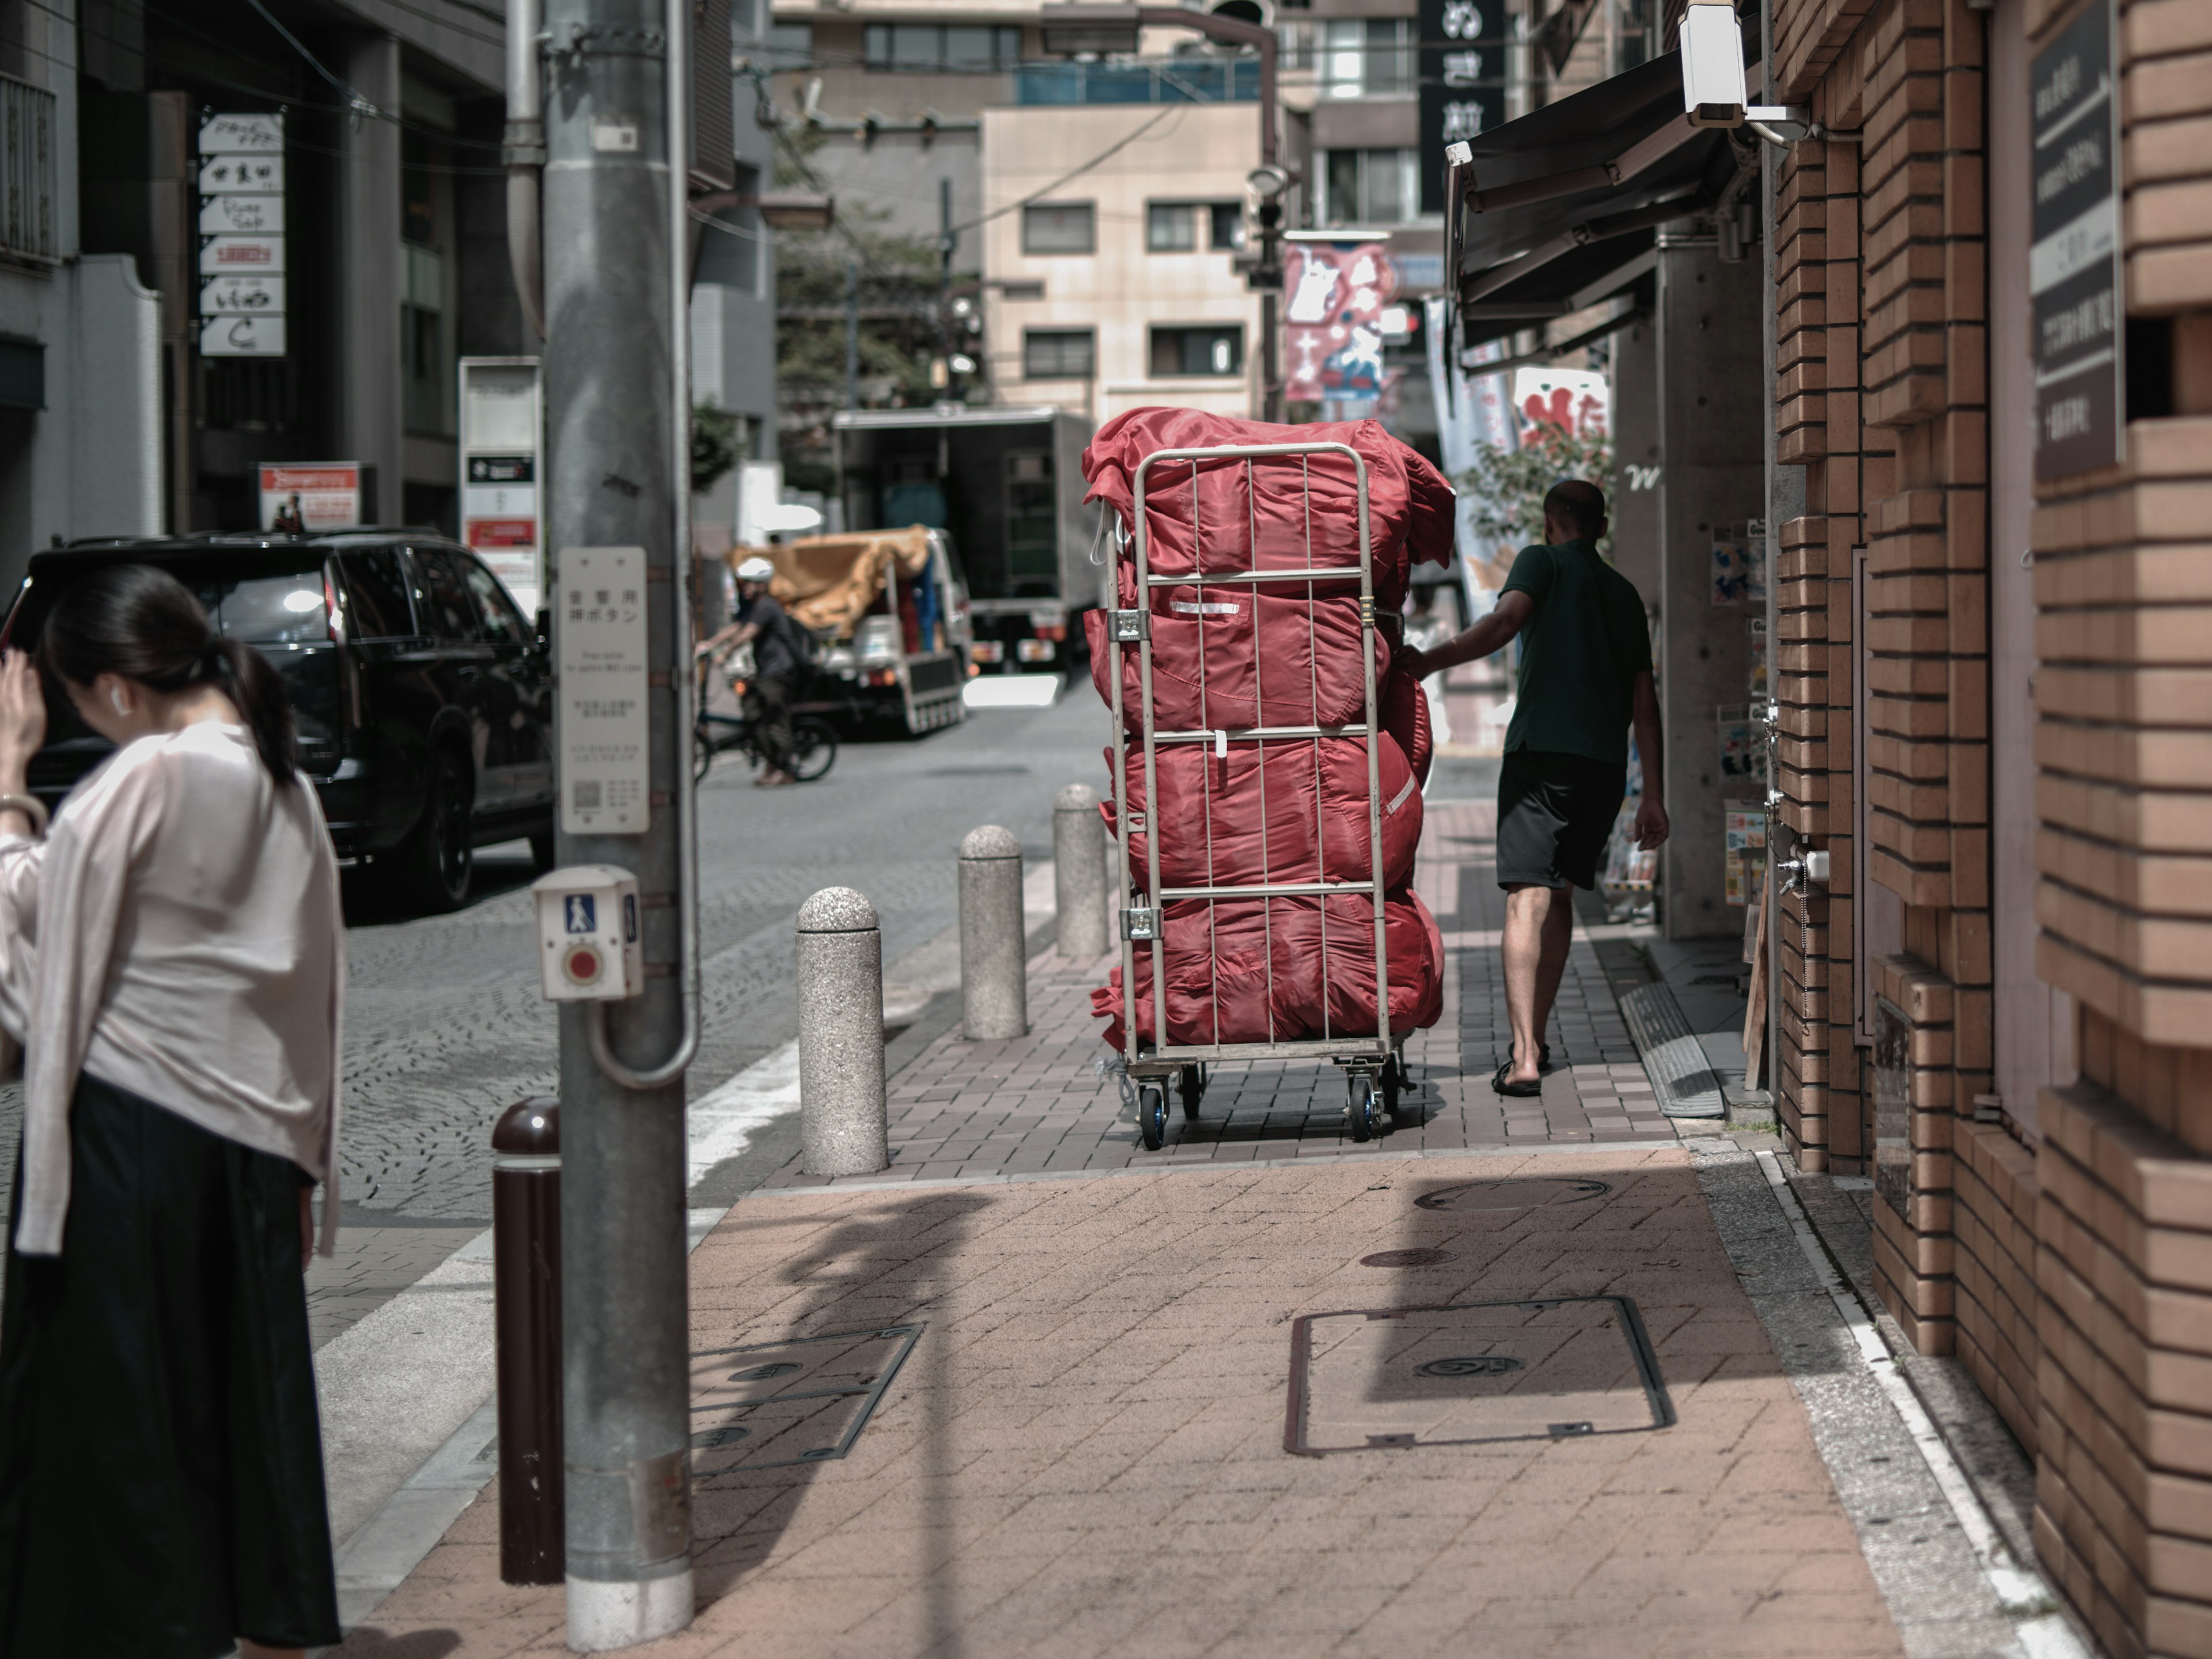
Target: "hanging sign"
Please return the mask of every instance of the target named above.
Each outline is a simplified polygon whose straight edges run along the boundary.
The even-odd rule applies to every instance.
[[[1508,58],[1507,9],[1504,0],[1418,0],[1418,33],[1420,212],[1427,215],[1444,212],[1445,147],[1473,139],[1503,124]]]
[[[206,114],[200,123],[198,140],[200,318],[199,352],[208,357],[274,357],[286,356],[283,141],[283,115],[280,113]],[[240,289],[236,278],[258,279],[252,289]]]
[[[1288,362],[1284,395],[1291,401],[1328,401],[1340,404],[1367,405],[1363,410],[1339,410],[1336,419],[1372,413],[1384,390],[1382,313],[1396,290],[1398,276],[1382,243],[1292,240],[1285,249],[1285,342]]]
[[[2035,477],[2049,480],[2113,464],[2122,458],[2124,441],[2124,296],[2118,163],[2118,106],[2111,0],[2098,0],[2033,58],[2031,79],[2032,243],[2029,253],[2036,399]]]

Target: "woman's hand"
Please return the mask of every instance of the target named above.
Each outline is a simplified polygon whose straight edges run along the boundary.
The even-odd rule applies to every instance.
[[[27,652],[16,648],[0,655],[0,793],[23,792],[27,763],[43,744],[46,726],[46,716],[39,675]]]

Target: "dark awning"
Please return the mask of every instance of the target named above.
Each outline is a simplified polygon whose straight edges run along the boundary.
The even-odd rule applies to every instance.
[[[1713,206],[1738,173],[1736,156],[1725,131],[1692,127],[1683,110],[1679,54],[1671,53],[1543,107],[1471,141],[1448,169],[1448,258],[1457,283],[1462,341],[1473,343],[1579,311],[1627,289],[1654,265],[1657,227]]]

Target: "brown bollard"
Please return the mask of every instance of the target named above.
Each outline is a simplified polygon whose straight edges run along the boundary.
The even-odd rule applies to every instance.
[[[566,1573],[560,1253],[560,1168],[557,1099],[542,1095],[520,1101],[504,1112],[493,1130],[493,1212],[501,1532],[500,1575],[510,1585],[562,1583]]]

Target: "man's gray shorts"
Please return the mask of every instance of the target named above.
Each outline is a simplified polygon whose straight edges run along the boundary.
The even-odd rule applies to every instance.
[[[1498,881],[1501,888],[1528,884],[1557,888],[1572,885],[1591,890],[1625,793],[1626,767],[1574,754],[1521,748],[1506,755],[1500,775],[1497,838]]]

